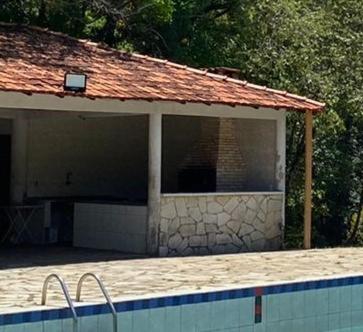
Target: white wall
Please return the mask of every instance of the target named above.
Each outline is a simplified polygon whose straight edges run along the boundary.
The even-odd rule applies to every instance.
[[[132,253],[142,254],[146,252],[146,230],[147,206],[131,206],[104,204],[76,203],[74,209],[74,236],[73,245],[76,247],[82,247],[99,249],[116,250]]]
[[[146,199],[147,185],[147,116],[110,117],[82,119],[72,116],[62,118],[52,118],[34,119],[29,121],[28,171],[27,175],[28,197],[59,196],[104,196],[127,197]],[[66,174],[70,174],[68,183]]]

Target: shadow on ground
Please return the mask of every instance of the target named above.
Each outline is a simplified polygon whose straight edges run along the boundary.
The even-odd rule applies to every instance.
[[[146,256],[123,253],[114,251],[86,249],[69,247],[49,246],[30,246],[32,247],[0,248],[0,270],[41,266],[56,265],[62,265],[82,263],[99,262],[133,259],[138,258],[146,258]]]

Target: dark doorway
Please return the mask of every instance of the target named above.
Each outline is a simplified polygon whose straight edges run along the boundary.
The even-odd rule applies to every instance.
[[[0,205],[8,205],[10,201],[10,178],[11,148],[11,135],[0,135]]]

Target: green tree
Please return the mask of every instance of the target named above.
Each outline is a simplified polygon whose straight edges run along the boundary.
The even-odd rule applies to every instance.
[[[0,20],[10,22],[35,25],[66,33],[75,37],[87,38],[106,43],[113,47],[142,49],[152,52],[161,39],[158,30],[159,26],[170,21],[173,9],[172,0],[0,0]]]

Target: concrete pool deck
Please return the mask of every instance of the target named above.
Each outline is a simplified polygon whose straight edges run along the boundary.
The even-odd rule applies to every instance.
[[[188,293],[263,285],[346,276],[363,275],[363,248],[338,248],[303,251],[285,251],[261,253],[248,253],[227,255],[175,258],[147,258],[129,259],[121,254],[104,252],[86,254],[87,250],[74,253],[70,259],[65,252],[62,258],[53,260],[49,258],[51,251],[38,254],[30,264],[26,254],[13,258],[9,255],[3,254],[0,250],[0,314],[14,312],[44,308],[40,306],[42,284],[46,276],[51,273],[56,273],[63,277],[68,285],[73,298],[77,282],[83,273],[90,272],[96,273],[101,276],[113,300],[133,299],[142,297],[172,294]],[[104,303],[99,291],[93,280],[85,281],[82,296],[84,301],[92,303]],[[65,302],[59,290],[59,285],[52,281],[48,294],[49,307],[65,307]]]

